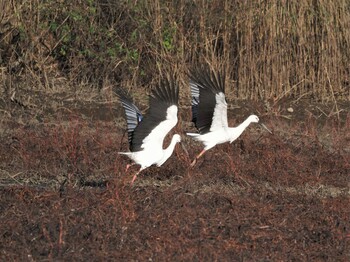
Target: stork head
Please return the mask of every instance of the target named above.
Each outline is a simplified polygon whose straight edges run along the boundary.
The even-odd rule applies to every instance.
[[[259,121],[259,120],[258,116],[254,115],[250,115],[248,118],[249,122],[252,123],[258,123]]]
[[[176,143],[181,142],[181,136],[178,134],[174,134],[172,140]]]
[[[252,123],[257,123],[265,129],[271,134],[272,134],[272,131],[266,127],[263,123],[260,123],[259,124],[259,119],[258,116],[254,115],[249,116],[248,118],[251,124]]]

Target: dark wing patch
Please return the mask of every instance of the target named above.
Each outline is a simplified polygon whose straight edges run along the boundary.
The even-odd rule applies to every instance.
[[[142,122],[135,129],[130,149],[133,152],[141,151],[142,149],[143,140],[151,133],[153,129],[163,121],[166,120],[167,109],[173,105],[178,105],[179,90],[178,86],[173,79],[169,80],[167,79],[163,79],[157,88],[153,89],[149,99],[149,108]],[[164,133],[164,138],[166,135]]]
[[[199,99],[199,88],[197,84],[191,80],[190,81],[189,85],[190,83],[191,96],[191,100],[192,118],[192,122],[195,123],[197,122],[198,111]]]
[[[134,131],[135,129],[143,119],[142,113],[140,111],[133,102],[132,99],[123,88],[119,88],[114,90],[117,95],[125,111],[125,114],[127,123],[128,137],[129,147],[131,147],[133,138]]]
[[[190,83],[192,99],[192,120],[201,135],[209,132],[211,127],[214,111],[216,104],[216,100],[215,95],[221,92],[225,94],[225,86],[224,82],[225,78],[225,75],[220,73],[215,74],[215,73],[207,68],[196,68],[190,72]]]

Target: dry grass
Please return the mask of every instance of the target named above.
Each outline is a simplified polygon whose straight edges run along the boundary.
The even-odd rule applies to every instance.
[[[284,1],[250,2],[221,0],[213,1],[123,1],[95,0],[70,4],[64,1],[37,2],[16,0],[8,5],[1,1],[4,7],[0,20],[1,29],[0,42],[2,89],[10,97],[15,89],[19,93],[24,89],[36,89],[68,91],[83,89],[86,93],[91,87],[104,88],[118,83],[130,89],[141,89],[151,87],[166,72],[176,74],[183,86],[187,86],[187,69],[197,63],[209,63],[213,68],[226,70],[228,85],[232,91],[227,93],[231,98],[250,99],[270,99],[279,100],[285,96],[298,98],[305,97],[335,103],[340,100],[350,100],[349,80],[350,48],[349,5],[348,1],[342,0],[337,1],[309,0],[292,3]],[[182,95],[189,93],[186,87]]]

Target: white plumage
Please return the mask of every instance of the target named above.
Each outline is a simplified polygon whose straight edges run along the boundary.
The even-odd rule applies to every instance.
[[[236,140],[249,125],[251,123],[259,123],[259,118],[255,115],[251,115],[242,123],[236,127],[229,127],[227,117],[227,105],[225,97],[225,93],[224,76],[204,69],[198,69],[190,73],[190,85],[192,97],[192,120],[200,133],[186,133],[190,136],[204,144],[204,148],[196,157],[191,164],[193,167],[198,159],[208,150],[214,147],[215,145],[227,142],[231,143]],[[261,125],[270,132],[264,125]]]
[[[231,143],[237,139],[249,125],[251,123],[257,123],[259,122],[259,118],[255,115],[251,115],[242,123],[239,126],[235,127],[230,127],[226,126],[226,127],[219,128],[213,131],[211,131],[202,135],[197,133],[187,133],[187,135],[192,136],[195,140],[200,141],[205,145],[204,150],[208,150],[215,146],[215,145],[224,143],[229,142]]]
[[[160,86],[153,90],[150,99],[150,105],[148,113],[143,117],[140,111],[133,103],[130,97],[128,97],[123,89],[115,90],[125,110],[128,127],[128,133],[130,148],[130,152],[119,152],[119,153],[127,156],[135,162],[130,165],[127,165],[126,172],[130,166],[136,164],[140,165],[140,170],[133,176],[132,183],[133,183],[139,173],[146,168],[152,165],[157,165],[159,168],[172,154],[176,144],[181,141],[180,135],[177,134],[173,135],[170,145],[165,149],[163,149],[163,142],[165,137],[177,123],[178,103],[178,87],[175,83],[168,80],[163,80]]]

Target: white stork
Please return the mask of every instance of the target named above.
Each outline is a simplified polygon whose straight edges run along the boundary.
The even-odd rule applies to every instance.
[[[119,154],[126,155],[135,162],[126,166],[126,172],[131,165],[137,164],[140,165],[140,170],[133,176],[132,185],[137,176],[141,171],[150,166],[156,164],[159,168],[172,154],[176,144],[182,140],[178,134],[173,135],[170,145],[165,149],[163,149],[163,140],[170,130],[177,124],[178,102],[179,89],[175,82],[164,79],[158,87],[154,89],[149,97],[149,108],[144,118],[139,110],[134,104],[132,100],[127,94],[124,89],[117,89],[116,93],[124,108],[127,122],[128,137],[130,152],[119,152]]]
[[[191,164],[192,168],[199,158],[208,150],[218,144],[229,142],[231,143],[236,140],[249,125],[251,123],[259,123],[259,118],[255,115],[251,115],[242,123],[236,127],[229,127],[227,117],[227,104],[225,98],[225,75],[219,73],[215,73],[207,69],[198,69],[198,68],[190,72],[190,84],[192,99],[191,103],[192,107],[192,120],[199,133],[186,133],[190,136],[204,144],[204,148],[196,157]],[[265,125],[260,124],[265,128],[271,133],[271,132]]]

